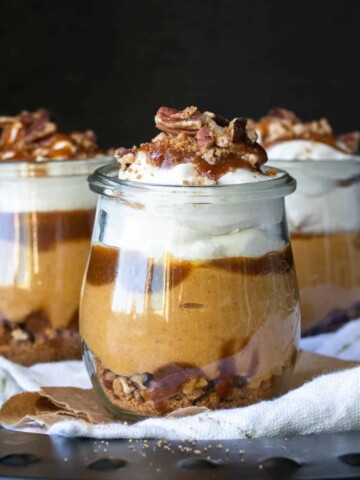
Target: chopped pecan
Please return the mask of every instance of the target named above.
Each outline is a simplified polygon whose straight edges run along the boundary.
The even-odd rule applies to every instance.
[[[92,130],[87,130],[83,132],[78,132],[78,131],[71,133],[70,137],[80,146],[85,150],[97,149],[97,138],[95,134]]]
[[[260,165],[265,162],[260,162],[259,164],[259,157],[257,154],[253,153],[245,153],[243,156],[244,160],[245,160],[253,166],[256,167],[260,166]]]
[[[129,149],[123,148],[125,147],[119,147],[115,152],[115,157],[121,167],[121,170],[124,170],[135,161],[135,155],[133,151]]]
[[[16,328],[18,329],[14,329],[11,333],[12,338],[17,341],[27,341],[29,340],[29,336],[27,332],[26,332],[20,328]]]
[[[199,146],[202,147],[209,148],[213,146],[214,144],[214,136],[211,130],[206,126],[202,126],[198,131],[196,135],[196,139]]]
[[[208,385],[208,381],[203,377],[190,377],[182,386],[182,392],[187,395],[188,395],[192,394],[194,390],[205,387]]]
[[[25,321],[25,329],[30,332],[34,334],[44,334],[51,326],[48,316],[42,311],[36,311],[28,316]]]
[[[296,115],[295,113],[289,110],[282,108],[275,108],[271,110],[270,110],[268,114],[268,116],[277,118],[283,120],[287,120],[291,122],[292,123],[300,123],[301,121]]]
[[[327,119],[323,118],[316,122],[311,122],[311,129],[314,133],[325,134],[332,134],[332,129]]]
[[[216,153],[216,149],[212,149],[202,155],[202,158],[210,165],[214,165],[218,162],[219,158]]]
[[[3,127],[14,122],[14,117],[6,116],[1,116],[0,119],[0,128],[4,128]]]
[[[350,153],[355,154],[359,153],[360,141],[360,132],[349,132],[351,133],[344,134],[339,136],[339,141],[343,144],[344,144]]]
[[[23,138],[25,142],[29,143],[34,141],[45,137],[51,134],[56,132],[57,129],[55,124],[50,121],[50,114],[44,109],[39,109],[33,113],[25,111],[21,113],[18,117],[23,126]]]
[[[257,141],[258,137],[258,135],[255,129],[251,128],[246,128],[246,133],[247,137],[250,141],[251,143],[255,143]]]
[[[230,123],[230,127],[231,139],[232,143],[240,143],[246,140],[246,131],[247,119],[246,119],[242,117],[238,117],[240,118],[236,118]]]
[[[221,148],[225,148],[229,146],[230,144],[230,139],[228,135],[229,134],[223,133],[224,134],[219,134],[215,135],[215,145]]]
[[[137,374],[132,376],[131,379],[132,383],[136,385],[140,391],[141,389],[142,391],[147,389],[153,377],[151,374],[147,373],[143,373],[141,374]]]
[[[196,107],[189,107],[181,111],[166,107],[162,107],[156,112],[155,119],[156,127],[164,131],[175,135],[182,132],[190,135],[195,136],[197,132],[202,126],[202,114],[198,111]]]
[[[25,111],[21,112],[19,116],[19,120],[24,124],[30,125],[36,122],[38,122],[45,123],[50,121],[50,114],[46,109],[40,108],[39,109],[32,113]]]
[[[211,112],[204,112],[203,114],[205,121],[205,123],[207,123],[211,120],[215,122],[218,126],[222,127],[226,127],[229,125],[230,121],[224,117],[220,115],[215,114]]]
[[[117,395],[121,395],[123,392],[125,395],[129,395],[135,391],[135,387],[134,387],[129,379],[125,377],[121,376],[117,376],[114,380],[113,383],[113,387],[114,391]]]
[[[229,124],[230,123],[229,120],[224,117],[220,115],[215,114],[213,118],[216,124],[222,127],[227,127]]]

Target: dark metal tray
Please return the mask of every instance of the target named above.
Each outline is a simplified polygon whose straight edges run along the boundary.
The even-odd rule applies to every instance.
[[[223,480],[290,479],[351,479],[360,478],[360,432],[290,437],[286,439],[275,438],[247,440],[185,442],[170,442],[159,440],[117,440],[69,439],[64,437],[14,432],[0,430],[0,479],[18,478],[23,479],[94,479],[98,480],[125,479],[147,480],[158,479],[175,480],[196,478],[201,479]]]

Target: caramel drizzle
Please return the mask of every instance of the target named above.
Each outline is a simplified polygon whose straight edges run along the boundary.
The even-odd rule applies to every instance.
[[[223,151],[222,155],[217,160],[215,164],[210,164],[197,152],[195,152],[189,148],[177,149],[168,145],[156,142],[142,144],[139,150],[147,153],[151,164],[159,168],[169,168],[181,164],[192,163],[199,174],[212,180],[217,180],[225,174],[236,169],[244,169],[258,174],[259,170],[250,164],[243,156],[251,154],[266,158],[266,154],[264,150],[260,145],[243,143],[231,146],[233,151]]]

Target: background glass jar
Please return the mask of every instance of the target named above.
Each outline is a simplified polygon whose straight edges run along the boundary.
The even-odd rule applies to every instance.
[[[81,347],[77,329],[78,321],[78,309],[82,278],[88,255],[97,197],[87,189],[86,177],[96,168],[108,161],[108,157],[98,157],[93,159],[60,161],[28,162],[0,162],[0,355],[26,365],[37,362],[76,358],[81,355]]]
[[[80,331],[84,344],[85,361],[95,387],[100,392],[108,407],[124,417],[124,412],[142,416],[159,416],[181,407],[202,406],[210,408],[223,408],[249,404],[274,395],[292,369],[296,358],[299,330],[299,312],[298,293],[286,223],[283,197],[295,189],[295,181],[285,173],[280,177],[266,181],[233,186],[195,187],[156,186],[116,180],[117,165],[100,168],[89,179],[91,188],[100,194],[98,204],[89,262],[83,288],[80,312]]]
[[[286,199],[286,208],[293,249],[300,292],[303,331],[325,318],[331,323],[331,313],[342,308],[347,309],[360,300],[360,158],[356,160],[312,160],[271,161],[272,165],[286,169],[297,181],[297,191]]]

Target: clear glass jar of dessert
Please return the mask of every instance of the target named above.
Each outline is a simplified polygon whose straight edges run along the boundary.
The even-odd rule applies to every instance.
[[[324,327],[331,328],[329,324],[337,320],[339,310],[359,306],[360,296],[360,156],[346,159],[296,160],[271,160],[271,164],[287,171],[297,180],[297,190],[292,196],[286,199],[286,208],[300,291],[302,318],[302,330],[306,333],[314,324],[323,321],[317,329]]]
[[[180,186],[158,185],[118,180],[118,165],[108,165],[97,170],[89,179],[91,189],[99,194],[90,258],[84,282],[80,310],[80,331],[84,344],[84,357],[95,388],[100,393],[108,407],[124,419],[163,415],[180,408],[189,407],[228,408],[245,405],[276,395],[293,368],[296,358],[300,325],[298,290],[284,208],[284,197],[295,190],[295,182],[285,171],[266,181],[233,185],[201,186]]]
[[[314,334],[336,329],[359,311],[360,305],[360,169],[359,142],[360,132],[351,132],[344,134],[336,134],[329,123],[325,118],[304,122],[294,112],[276,107],[254,125],[260,136],[260,142],[266,149],[270,164],[287,171],[297,180],[297,191],[285,201],[300,291],[302,318],[302,330],[304,334]]]
[[[31,162],[21,161],[0,161],[0,355],[25,365],[43,361],[50,361],[81,357],[81,346],[78,330],[78,308],[82,279],[89,251],[92,228],[95,214],[96,196],[88,190],[86,179],[96,168],[108,161],[107,157],[99,156],[95,158]]]

